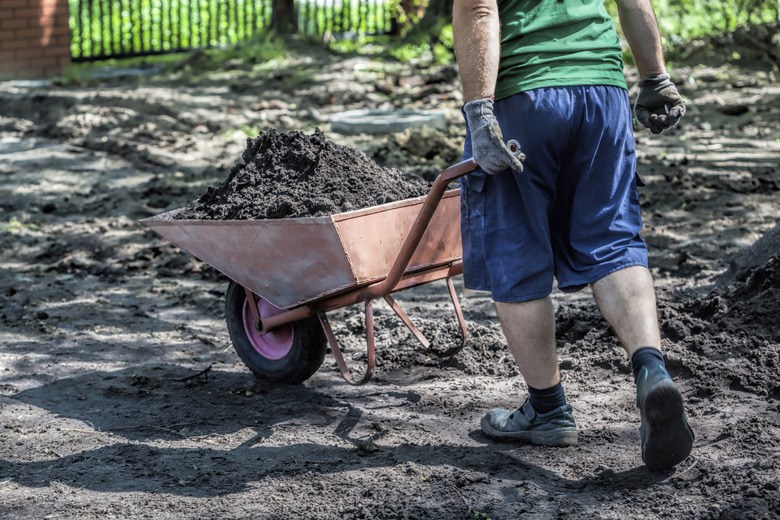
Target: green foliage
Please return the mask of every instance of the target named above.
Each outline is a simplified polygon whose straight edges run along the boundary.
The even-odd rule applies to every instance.
[[[191,69],[205,71],[229,60],[247,64],[258,64],[284,56],[286,48],[270,30],[272,0],[70,0],[71,52],[75,59],[118,55],[159,54],[198,48],[214,49],[191,63]],[[295,3],[300,33],[308,37],[315,36],[337,52],[368,54],[399,61],[423,60],[440,64],[454,61],[452,27],[440,4],[429,0],[419,0],[410,13],[404,11],[399,0],[344,0],[340,2],[323,2],[315,0],[290,0]],[[686,40],[728,32],[746,24],[768,23],[778,19],[777,0],[653,0],[664,44],[669,47]],[[66,82],[82,82],[89,73],[75,68],[67,72]],[[388,36],[392,18],[402,30],[402,36]],[[606,2],[606,8],[619,24],[615,2]],[[433,6],[422,19],[418,19],[421,5]],[[628,50],[623,56],[626,63],[634,63]]]
[[[744,26],[772,23],[778,19],[778,0],[652,0],[664,48],[672,60],[686,53],[678,46],[692,40],[723,35]],[[622,34],[615,2],[608,2],[604,5],[617,24],[619,33]],[[623,51],[623,59],[626,64],[634,65],[633,56],[629,48]],[[722,57],[733,60],[738,58],[733,56],[724,48]]]
[[[269,25],[271,0],[215,0],[211,1],[193,0],[95,0],[89,1],[69,0],[71,39],[71,53],[74,58],[87,58],[100,56],[163,53],[186,49],[230,45],[249,38]]]
[[[434,57],[436,62],[442,64],[453,61],[454,57],[454,38],[451,24],[446,24],[441,30],[438,36],[436,43],[433,48]]]
[[[391,47],[389,50],[390,55],[396,59],[403,62],[409,62],[421,58],[425,53],[429,51],[429,47],[427,45],[421,44],[406,43],[401,45]]]
[[[322,35],[347,34],[354,38],[361,35],[387,33],[390,29],[390,21],[393,16],[397,16],[397,0],[343,0],[324,5],[313,0],[298,0],[296,4],[299,15],[299,30],[305,35]]]
[[[625,48],[622,53],[622,58],[624,63],[628,65],[635,65],[632,52],[629,48]]]
[[[226,139],[233,139],[239,133],[241,137],[252,138],[257,138],[262,131],[261,127],[257,126],[243,125],[239,129],[229,130],[226,134]]]
[[[660,30],[666,42],[671,43],[729,32],[747,24],[758,24],[771,22],[777,19],[778,13],[778,3],[774,0],[654,0]]]
[[[222,48],[250,40],[272,28],[272,0],[69,0],[69,24],[71,32],[71,55],[77,59],[164,53],[207,48]],[[299,32],[306,35],[316,35],[385,33],[389,31],[391,17],[397,4],[397,0],[343,0],[324,4],[317,0],[290,0],[295,6]]]
[[[732,31],[743,25],[769,23],[778,19],[778,4],[776,0],[652,0],[662,38],[666,46],[692,39],[717,35]],[[616,3],[607,1],[606,6],[608,11],[619,25]]]
[[[346,38],[330,40],[327,44],[328,48],[336,53],[349,54],[379,55],[383,54],[386,46],[390,44],[392,38],[386,35],[373,36],[359,35],[352,38]]]
[[[263,31],[247,40],[226,48],[214,49],[207,52],[216,63],[223,63],[228,60],[236,60],[245,64],[261,64],[280,59],[284,59],[289,51],[284,39],[272,31]]]
[[[20,232],[25,229],[35,231],[39,230],[39,226],[33,223],[21,222],[15,214],[8,222],[0,224],[0,233],[18,234]]]
[[[446,24],[442,29],[439,35],[439,39],[441,44],[451,49],[454,48],[454,38],[452,26],[451,24]]]
[[[451,63],[454,59],[452,25],[447,23],[441,28],[439,33],[416,38],[400,38],[388,35],[368,36],[364,35],[351,38],[347,38],[331,41],[328,45],[332,51],[344,54],[352,54],[371,55],[381,59],[400,62],[421,61],[437,64],[444,64]]]

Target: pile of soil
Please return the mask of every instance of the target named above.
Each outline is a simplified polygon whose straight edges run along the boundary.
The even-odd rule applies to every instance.
[[[174,216],[178,219],[193,219],[216,220],[274,219],[313,216],[325,216],[405,199],[427,195],[430,185],[422,179],[395,169],[382,167],[357,150],[328,141],[318,128],[311,136],[297,131],[283,133],[271,129],[254,138],[249,138],[240,162],[233,167],[227,179],[216,188],[212,186],[193,203]]]

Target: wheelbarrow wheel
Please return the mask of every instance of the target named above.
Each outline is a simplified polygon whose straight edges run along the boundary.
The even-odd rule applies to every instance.
[[[298,384],[311,377],[323,363],[327,348],[327,341],[321,325],[316,317],[309,318],[279,327],[264,335],[259,335],[254,328],[252,311],[249,306],[244,289],[239,283],[231,282],[227,290],[225,314],[230,338],[238,355],[256,377],[287,383]],[[258,296],[257,305],[261,317],[277,314],[282,311]]]

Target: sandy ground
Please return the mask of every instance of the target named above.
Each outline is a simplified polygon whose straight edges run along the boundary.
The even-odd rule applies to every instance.
[[[554,294],[563,378],[581,431],[579,447],[560,449],[494,443],[479,431],[479,419],[489,407],[520,405],[525,388],[508,353],[490,300],[456,282],[471,333],[465,349],[451,360],[439,360],[422,350],[385,304],[376,303],[377,375],[364,387],[351,387],[341,380],[331,355],[313,377],[297,387],[256,381],[234,353],[223,321],[226,278],[141,226],[138,220],[183,205],[224,178],[244,147],[243,128],[322,129],[330,140],[360,148],[386,164],[427,176],[458,160],[463,131],[453,68],[435,69],[324,55],[298,55],[257,78],[243,69],[200,76],[179,72],[91,81],[66,87],[0,83],[0,295],[0,518],[374,518],[381,519],[770,518],[780,517],[779,261],[762,259],[758,269],[738,280],[724,274],[732,257],[774,227],[780,216],[780,89],[768,67],[675,67],[673,74],[690,107],[680,127],[662,136],[638,135],[639,173],[647,184],[641,192],[668,364],[686,399],[689,418],[697,437],[692,456],[669,472],[648,472],[641,462],[633,382],[619,344],[586,291],[573,295]],[[415,131],[380,137],[341,135],[330,131],[328,117],[345,109],[408,107],[443,110],[451,124],[446,132]],[[399,293],[398,298],[430,337],[453,342],[454,319],[443,282]],[[333,326],[355,371],[365,362],[364,327],[360,308],[332,312]]]

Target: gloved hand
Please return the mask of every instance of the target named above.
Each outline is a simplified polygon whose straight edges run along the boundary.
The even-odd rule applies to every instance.
[[[516,156],[509,152],[503,140],[503,136],[497,120],[493,112],[493,100],[489,98],[472,100],[464,105],[464,110],[471,134],[472,151],[473,155],[472,160],[476,163],[488,174],[493,174],[511,168],[519,172],[523,171],[522,160],[526,158],[521,152]]]
[[[637,120],[643,125],[649,128],[653,134],[659,134],[677,124],[685,112],[685,105],[680,95],[672,82],[668,74],[660,74],[641,79],[638,84],[640,89],[634,108]]]

